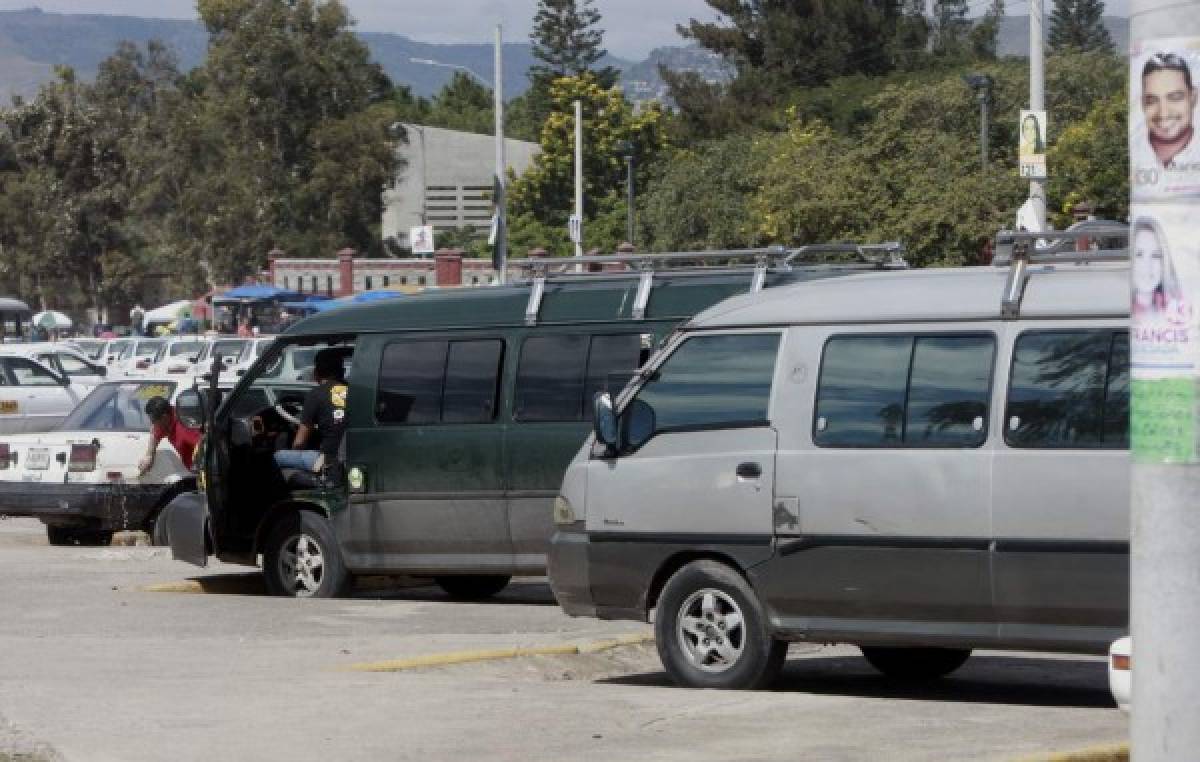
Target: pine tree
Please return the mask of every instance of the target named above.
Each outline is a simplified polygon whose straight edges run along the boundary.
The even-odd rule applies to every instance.
[[[1052,50],[1059,51],[1071,50],[1084,51],[1096,50],[1108,53],[1115,52],[1111,36],[1103,24],[1103,18],[1105,7],[1103,0],[1056,0],[1049,27],[1048,42]]]
[[[539,7],[534,19],[534,27],[531,37],[534,57],[541,62],[531,67],[530,75],[535,87],[546,84],[556,78],[579,76],[589,71],[593,72],[602,86],[608,89],[616,83],[619,72],[611,67],[595,68],[608,52],[603,48],[603,31],[595,27],[602,20],[599,11],[592,7],[593,0],[539,0]]]
[[[935,55],[953,57],[963,53],[967,45],[972,23],[967,19],[968,5],[967,0],[934,0],[934,40],[933,51]]]

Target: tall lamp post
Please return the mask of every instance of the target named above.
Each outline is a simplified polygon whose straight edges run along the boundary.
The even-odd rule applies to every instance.
[[[963,79],[976,95],[976,100],[980,103],[981,115],[980,139],[981,153],[981,168],[986,172],[988,165],[988,150],[990,107],[992,102],[992,93],[994,81],[991,76],[984,74],[963,75]]]
[[[622,140],[617,145],[617,150],[624,158],[626,165],[627,217],[627,240],[630,244],[634,244],[635,228],[635,211],[634,202],[635,198],[634,179],[634,164],[636,153],[636,144],[629,140]]]
[[[497,24],[495,30],[494,81],[490,81],[465,66],[441,62],[425,58],[409,58],[411,63],[448,68],[463,71],[493,91],[495,119],[495,144],[496,162],[494,178],[494,200],[496,208],[492,231],[494,247],[493,266],[497,270],[498,283],[506,283],[507,265],[506,195],[505,181],[506,161],[505,157],[502,55],[502,26]]]

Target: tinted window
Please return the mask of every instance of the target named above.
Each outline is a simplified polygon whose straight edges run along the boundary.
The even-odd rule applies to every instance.
[[[56,386],[60,385],[59,379],[43,366],[24,358],[10,357],[5,360],[12,380],[16,385],[31,386]]]
[[[1112,331],[1083,332],[1045,332],[1021,334],[1015,345],[1006,419],[1006,442],[1017,447],[1060,447],[1083,448],[1124,446],[1128,433],[1128,336],[1122,333],[1122,342],[1117,346]],[[1114,364],[1115,375],[1109,373],[1109,355],[1115,350],[1122,354]],[[1106,416],[1106,389],[1112,388],[1111,420]],[[1106,419],[1113,432],[1112,440],[1105,435]]]
[[[443,382],[447,352],[447,341],[404,341],[389,343],[384,349],[379,378],[376,406],[376,417],[379,422],[416,424],[435,423],[440,419]]]
[[[254,415],[261,412],[270,405],[265,389],[258,388],[250,388],[244,390],[233,403],[230,413],[233,417],[245,417]]]
[[[587,335],[549,335],[527,338],[522,345],[515,391],[514,418],[523,421],[575,421],[582,419],[582,403],[586,360],[589,344]]]
[[[1104,412],[1105,417],[1103,438],[1106,446],[1125,448],[1129,447],[1129,409],[1130,405],[1129,368],[1130,359],[1129,338],[1128,333],[1118,333],[1113,336],[1110,358]]]
[[[977,335],[939,336],[892,335],[888,336],[832,338],[826,345],[818,391],[814,438],[817,445],[839,447],[958,447],[979,446],[984,442],[994,353],[994,337]]]
[[[622,334],[620,335],[594,336],[591,339],[582,404],[582,418],[590,420],[593,410],[593,401],[597,393],[608,391],[614,395],[623,388],[640,366],[642,351],[640,334]]]
[[[637,398],[653,408],[656,432],[696,428],[766,423],[772,379],[779,339],[777,334],[695,336],[682,343],[637,394]]]
[[[817,396],[814,441],[822,446],[896,446],[902,441],[906,388],[913,341],[912,336],[882,336],[878,337],[842,337],[829,340],[825,348]]]
[[[447,423],[478,423],[494,420],[503,343],[498,340],[452,342],[449,346],[442,409],[442,422]]]

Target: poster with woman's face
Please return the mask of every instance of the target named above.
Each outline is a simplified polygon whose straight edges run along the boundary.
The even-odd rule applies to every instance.
[[[1130,250],[1132,274],[1131,312],[1133,317],[1132,352],[1133,379],[1191,378],[1200,366],[1196,307],[1187,295],[1200,289],[1200,242],[1193,233],[1188,204],[1155,203],[1134,205],[1131,229]]]
[[[1018,133],[1019,139],[1019,168],[1021,177],[1035,179],[1045,179],[1047,175],[1046,154],[1046,132],[1047,120],[1045,111],[1021,110]]]
[[[1200,119],[1200,90],[1196,79],[1200,76],[1200,38],[1165,38],[1135,43],[1131,53],[1130,94],[1132,107],[1129,121],[1133,199],[1138,200],[1200,196],[1200,137],[1196,134]]]

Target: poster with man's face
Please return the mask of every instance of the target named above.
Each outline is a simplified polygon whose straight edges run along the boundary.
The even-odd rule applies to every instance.
[[[1033,179],[1045,179],[1047,175],[1046,154],[1046,134],[1047,116],[1045,111],[1021,110],[1018,133],[1019,141],[1019,168],[1021,177]]]
[[[1197,79],[1200,75],[1200,38],[1168,38],[1137,42],[1132,51],[1130,84],[1132,108],[1129,121],[1132,177],[1131,184],[1134,200],[1146,200],[1200,196],[1200,136],[1196,135],[1200,121],[1200,91],[1197,87]]]

